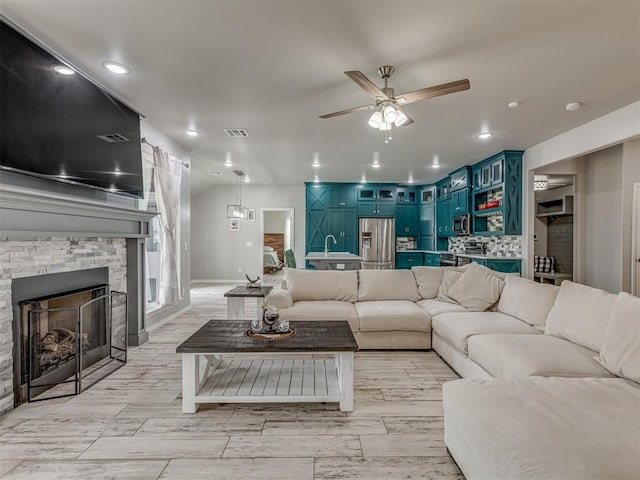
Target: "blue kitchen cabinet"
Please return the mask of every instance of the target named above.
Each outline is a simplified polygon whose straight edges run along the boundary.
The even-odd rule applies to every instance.
[[[495,271],[506,273],[521,273],[521,260],[517,259],[497,259],[475,258],[471,258],[472,262],[485,266]]]
[[[396,199],[398,204],[416,204],[418,201],[418,188],[416,187],[398,186],[397,189]]]
[[[423,250],[436,250],[436,237],[433,235],[421,235],[418,239],[418,249]]]
[[[423,262],[423,254],[419,252],[396,252],[396,262],[395,269],[409,269],[414,266],[422,266]]]
[[[337,243],[335,244],[329,239],[329,247],[331,251],[335,251],[357,253],[358,223],[355,209],[331,209],[329,215],[329,233],[335,236]]]
[[[436,188],[436,201],[443,201],[450,198],[451,178],[447,176],[435,184]]]
[[[419,234],[422,235],[432,236],[436,234],[436,209],[435,204],[431,203],[432,204],[426,204],[420,205],[420,217]]]
[[[418,208],[417,204],[412,205],[410,204],[403,204],[398,206],[397,204],[395,226],[396,236],[411,237],[416,237],[419,235],[418,218]]]
[[[469,213],[469,187],[464,188],[456,191],[451,192],[452,212],[453,217],[466,214]]]
[[[503,151],[484,160],[473,166],[473,178],[480,183],[473,185],[471,204],[470,208],[473,219],[473,235],[522,235],[522,151]]]
[[[328,209],[307,209],[306,214],[306,252],[320,252],[324,251],[324,244],[326,235],[331,234],[330,215],[331,211]]]
[[[442,237],[449,237],[453,235],[453,228],[452,205],[451,199],[447,198],[446,200],[441,200],[436,203],[436,220],[437,236]]]
[[[431,204],[435,203],[436,199],[436,185],[428,185],[420,187],[420,204]]]
[[[331,199],[329,185],[325,184],[308,184],[306,191],[306,206],[307,210],[319,210],[329,208]]]
[[[329,184],[329,208],[356,208],[356,184]]]
[[[466,188],[470,187],[472,183],[472,174],[471,167],[465,166],[454,171],[449,174],[450,182],[450,191],[453,192]]]
[[[357,192],[357,217],[395,217],[396,211],[396,185],[390,186],[386,184],[377,185],[373,184],[371,185],[359,185],[356,190]]]
[[[423,256],[423,264],[426,266],[440,266],[440,255],[436,253],[424,253]]]

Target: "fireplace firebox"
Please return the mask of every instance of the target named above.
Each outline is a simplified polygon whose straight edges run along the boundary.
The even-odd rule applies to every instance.
[[[99,284],[17,301],[18,318],[14,318],[14,397],[16,406],[22,403],[78,394],[126,363],[127,347],[127,294],[122,292],[109,291],[109,284]]]

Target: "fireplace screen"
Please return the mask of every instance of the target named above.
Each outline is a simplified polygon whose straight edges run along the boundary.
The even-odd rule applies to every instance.
[[[126,293],[109,292],[106,284],[79,291],[68,292],[52,297],[29,300],[20,303],[21,327],[21,382],[26,398],[21,399],[28,401],[78,394],[83,390],[83,381],[90,385],[126,362],[127,339],[126,324]],[[50,389],[46,395],[38,396]]]

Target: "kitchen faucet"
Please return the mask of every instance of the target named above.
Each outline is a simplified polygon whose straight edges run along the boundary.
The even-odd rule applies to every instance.
[[[333,239],[333,243],[334,245],[338,243],[337,242],[334,236],[330,234],[325,237],[325,247],[324,254],[325,252],[325,257],[327,256],[329,251],[328,246],[328,240],[329,238]]]

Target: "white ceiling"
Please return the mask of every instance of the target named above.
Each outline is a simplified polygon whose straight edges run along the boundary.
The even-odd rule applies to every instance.
[[[405,182],[410,173],[417,182],[432,182],[460,165],[471,164],[502,149],[524,149],[640,99],[640,1],[632,1],[376,1],[277,1],[1,0],[0,12],[61,54],[147,117],[148,122],[191,150],[193,195],[212,185],[235,184],[235,175],[223,164],[227,156],[258,185],[298,185],[313,179],[312,159],[317,151],[322,166],[317,171],[321,181],[359,181],[364,173],[369,181]],[[318,119],[318,115],[370,103],[370,97],[342,73],[347,70],[359,70],[380,86],[377,68],[388,63],[397,69],[389,84],[399,93],[468,77],[472,89],[405,106],[415,124],[394,130],[392,143],[384,145],[384,134],[367,126],[368,111],[330,119]],[[104,60],[116,60],[130,66],[131,74],[117,78],[100,67]],[[226,137],[223,128],[246,128],[250,139]],[[478,141],[476,134],[485,128],[495,133],[489,141]],[[570,113],[563,109],[568,102],[583,102],[583,109]],[[382,169],[371,169],[373,152],[378,152]],[[193,140],[183,132],[192,127],[202,134]],[[439,171],[429,168],[435,154],[443,167]],[[517,110],[506,107],[510,101],[522,102]],[[208,171],[221,171],[221,176],[206,175]]]

